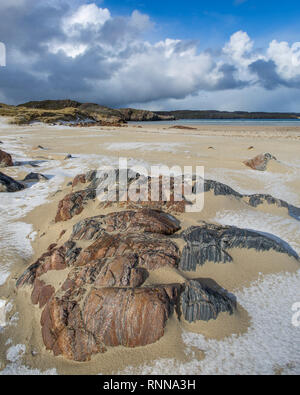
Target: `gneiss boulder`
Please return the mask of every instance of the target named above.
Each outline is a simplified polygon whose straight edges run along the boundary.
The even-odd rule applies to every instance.
[[[22,190],[25,188],[24,185],[19,182],[16,181],[10,177],[0,172],[0,192],[17,192]]]
[[[201,266],[208,262],[220,263],[224,264],[233,262],[233,259],[228,250],[235,248],[255,249],[257,251],[268,251],[272,250],[286,254],[298,260],[299,258],[296,252],[284,241],[273,235],[245,229],[241,229],[233,226],[225,226],[203,223],[202,226],[191,227],[182,233],[182,237],[187,242],[183,250],[179,266],[183,271],[196,271],[198,265]]]
[[[160,286],[151,288],[111,288],[91,289],[81,305],[76,301],[68,299],[67,295],[53,297],[47,304],[42,314],[41,320],[42,334],[45,345],[48,350],[53,350],[54,355],[62,355],[66,358],[77,361],[88,361],[93,354],[106,352],[106,346],[114,347],[118,346],[133,347],[143,346],[154,343],[164,335],[165,326],[178,296],[177,286]]]
[[[13,163],[11,155],[0,149],[0,168],[8,167],[12,167],[13,165]]]
[[[216,319],[220,312],[234,313],[235,304],[225,293],[210,289],[199,281],[168,285],[162,284],[144,286],[150,272],[167,267],[176,270],[180,259],[180,251],[176,244],[167,236],[179,231],[180,225],[176,218],[163,212],[145,209],[136,212],[128,211],[90,218],[75,225],[71,239],[60,247],[54,244],[32,265],[24,273],[17,282],[17,286],[32,286],[31,301],[44,309],[41,316],[42,338],[47,349],[68,359],[82,362],[90,360],[94,354],[106,352],[107,347],[140,347],[155,343],[164,335],[168,318],[175,312],[189,321]],[[47,284],[40,278],[44,273],[70,269],[63,284],[55,289],[51,284]],[[82,249],[75,243],[80,240],[90,241],[90,245]]]
[[[184,290],[181,295],[181,306],[184,319],[190,323],[200,321],[205,321],[216,320],[219,314],[223,312],[226,312],[232,315],[236,309],[237,305],[236,300],[224,290],[215,291],[199,281],[193,280],[187,283]]]
[[[3,167],[10,167],[14,165],[12,159],[11,155],[4,151],[3,152],[0,148],[0,168]]]
[[[268,153],[264,154],[261,154],[250,160],[245,161],[244,164],[249,167],[255,170],[259,171],[263,171],[267,170],[267,166],[270,161],[273,160],[277,160],[274,156]]]
[[[154,233],[158,234],[171,235],[180,230],[180,222],[174,217],[161,211],[157,211],[149,209],[143,209],[138,211],[125,211],[111,214],[104,216],[98,216],[85,219],[79,222],[74,226],[71,238],[74,240],[95,240],[101,236],[105,231],[110,233],[115,232],[131,232]]]
[[[72,193],[67,195],[64,199],[59,202],[58,210],[56,215],[55,222],[66,221],[81,213],[84,209],[85,204],[90,200],[96,199],[96,190],[88,189],[90,190],[85,190]]]
[[[135,233],[121,234],[111,234],[105,233],[91,245],[81,252],[76,262],[76,266],[83,266],[92,261],[101,259],[114,257],[120,255],[136,253],[138,255],[139,265],[151,271],[168,266],[173,267],[177,267],[180,257],[179,250],[176,244],[169,240],[154,234],[139,234]]]

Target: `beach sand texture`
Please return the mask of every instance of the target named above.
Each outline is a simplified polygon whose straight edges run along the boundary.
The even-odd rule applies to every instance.
[[[299,260],[273,251],[265,252],[237,249],[230,250],[235,262],[224,265],[208,263],[194,272],[174,271],[163,269],[152,272],[145,285],[181,283],[189,279],[202,279],[213,281],[236,296],[238,304],[237,312],[233,316],[223,313],[214,321],[189,324],[172,316],[167,323],[165,336],[153,345],[134,349],[110,348],[107,353],[94,356],[90,362],[78,363],[54,356],[45,350],[40,331],[40,310],[30,302],[30,288],[16,291],[16,280],[49,246],[65,230],[60,243],[67,242],[73,227],[80,219],[115,211],[111,209],[102,210],[94,203],[90,203],[81,214],[66,222],[54,224],[58,202],[71,190],[68,184],[76,175],[106,165],[118,165],[119,158],[128,158],[129,165],[141,165],[194,166],[204,166],[206,179],[222,182],[242,194],[269,194],[300,208],[300,127],[199,125],[192,129],[176,129],[166,125],[154,124],[129,125],[124,127],[101,127],[79,128],[56,126],[35,125],[20,127],[7,124],[5,119],[0,119],[0,148],[12,154],[14,161],[20,162],[19,166],[2,169],[5,174],[19,181],[32,171],[47,175],[50,181],[37,183],[19,193],[0,193],[0,250],[0,373],[9,374],[23,373],[72,374],[206,374],[271,374],[300,373],[300,330],[292,325],[292,305],[300,300],[300,273]],[[177,215],[183,229],[206,222],[227,225],[269,233],[282,238],[300,255],[300,221],[290,216],[285,208],[264,204],[255,208],[232,196],[214,196],[212,192],[206,192],[203,212]],[[244,166],[244,161],[267,152],[278,159],[270,162],[265,172],[256,171]],[[45,275],[48,283],[62,284],[67,274],[63,271]],[[64,160],[68,154],[72,155],[72,159]],[[33,169],[32,162],[40,166]],[[180,240],[177,245],[182,248]]]

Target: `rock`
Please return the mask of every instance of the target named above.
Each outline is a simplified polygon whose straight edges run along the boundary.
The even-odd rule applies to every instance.
[[[85,330],[79,305],[75,302],[61,299],[53,297],[47,304],[41,316],[42,337],[47,350],[52,350],[55,356],[62,355],[69,360],[80,361],[82,362],[90,360],[91,355],[106,351],[105,347],[101,344],[97,344],[94,335]]]
[[[37,146],[32,148],[34,150],[45,150],[47,149],[40,145]]]
[[[12,167],[13,165],[12,156],[4,151],[0,150],[0,168],[8,167]]]
[[[97,290],[92,290],[85,301],[83,311],[83,320],[86,325],[87,330],[95,335],[97,341],[103,340],[104,344],[111,347],[122,346],[133,348],[155,343],[163,336],[166,323],[172,311],[178,297],[178,286],[169,285],[171,286],[149,288],[129,289],[116,289],[112,288]]]
[[[26,187],[20,183],[0,172],[0,192],[17,192],[22,190]]]
[[[44,181],[48,181],[48,179],[45,175],[38,173],[30,173],[24,178],[23,182],[33,182]]]
[[[76,176],[71,184],[73,188],[77,186],[77,185],[81,183],[81,184],[85,184],[87,182],[86,179],[85,174],[81,174],[77,176]]]
[[[180,298],[182,312],[185,320],[190,323],[200,321],[205,321],[216,320],[219,314],[223,312],[228,312],[231,316],[236,309],[236,301],[225,292],[217,291],[210,288],[198,281],[193,280],[188,282],[185,287],[185,289]]]
[[[117,234],[111,235],[105,233],[91,245],[81,252],[76,262],[76,266],[83,266],[93,261],[128,254],[137,254],[139,258],[139,266],[147,269],[148,270],[156,270],[167,266],[172,267],[176,267],[180,259],[179,250],[176,244],[169,240],[157,235],[147,234]]]
[[[148,276],[148,272],[143,268],[138,267],[139,263],[138,255],[134,254],[126,254],[128,255],[118,256],[111,258],[96,260],[80,267],[76,267],[70,272],[66,281],[63,285],[64,290],[72,289],[72,290],[91,284],[95,287],[130,287],[135,288],[141,286],[146,280]]]
[[[277,160],[275,157],[268,153],[265,154],[261,154],[255,157],[254,159],[243,162],[245,165],[255,170],[262,171],[263,171],[267,170],[267,166],[270,160]]]
[[[99,216],[82,220],[74,226],[71,238],[74,240],[95,240],[103,235],[104,232],[131,232],[154,233],[167,235],[171,235],[180,230],[180,223],[175,217],[160,211],[156,211],[148,209],[144,209],[137,211],[127,211],[114,213],[104,216]]]
[[[57,271],[61,270],[65,270],[68,266],[72,266],[76,260],[82,249],[77,248],[76,244],[70,241],[58,248],[56,244],[50,245],[47,251],[33,264],[21,275],[16,284],[18,288],[27,285],[32,285],[36,279],[49,271],[53,270]]]
[[[179,266],[180,269],[186,271],[196,271],[197,265],[202,266],[209,261],[217,263],[230,263],[234,260],[227,251],[233,248],[239,248],[254,249],[257,251],[267,251],[272,250],[286,254],[298,260],[299,258],[296,252],[286,243],[282,240],[272,235],[239,228],[231,226],[220,226],[211,224],[203,223],[203,225],[198,227],[192,227],[182,233],[182,236],[187,243],[183,250]]]
[[[183,125],[174,125],[176,126],[172,126],[168,129],[172,129],[187,130],[197,130],[197,128],[185,126]]]
[[[83,191],[75,192],[67,195],[64,199],[59,202],[58,210],[56,215],[55,222],[67,221],[82,212],[86,203],[90,200],[96,199],[96,190],[85,190]]]
[[[204,183],[204,192],[206,192],[213,191],[215,196],[225,196],[229,195],[234,196],[240,198],[244,197],[230,187],[222,183],[211,180],[205,180]],[[198,186],[197,182],[193,188],[193,193],[196,193]]]
[[[31,297],[32,303],[35,305],[39,304],[39,308],[42,309],[51,298],[55,292],[55,288],[50,285],[46,285],[43,281],[38,280],[37,278],[34,283],[34,288]]]
[[[147,208],[155,210],[163,210],[167,212],[178,213],[184,213],[187,205],[192,204],[185,199],[182,179],[171,177],[167,188],[163,183],[163,177],[159,177],[155,178],[147,177],[129,170],[127,173],[127,189],[125,190],[119,183],[119,169],[112,175],[103,174],[95,178],[88,188],[93,188],[97,189],[97,195],[102,204],[103,209],[116,205],[123,208],[136,210],[142,208]],[[107,188],[107,184],[111,185],[111,195],[104,192]],[[133,196],[138,189],[137,196]],[[109,180],[110,179],[114,184],[110,184]]]
[[[53,350],[55,355],[63,355],[65,358],[81,362],[90,360],[91,355],[106,351],[106,346],[114,347],[119,346],[132,347],[139,347],[154,343],[164,335],[166,322],[178,297],[177,286],[166,286],[164,287],[130,289],[118,288],[112,288],[92,289],[85,298],[82,304],[82,310],[77,301],[69,301],[64,297],[53,297],[48,303],[42,314],[41,320],[43,340],[48,350]]]
[[[287,209],[290,216],[297,220],[300,220],[300,208],[294,206],[280,199],[275,198],[270,195],[261,194],[247,195],[243,195],[239,193],[230,187],[222,183],[210,180],[205,180],[204,185],[204,192],[214,191],[215,196],[232,196],[241,199],[252,207],[257,207],[265,203],[270,205],[272,204],[278,207],[282,207]],[[193,187],[193,193],[196,193],[198,186],[197,181]]]

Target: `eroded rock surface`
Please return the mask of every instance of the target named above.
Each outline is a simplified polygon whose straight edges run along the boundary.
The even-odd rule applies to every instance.
[[[154,233],[167,235],[171,235],[180,230],[180,222],[174,217],[161,211],[157,211],[148,209],[143,209],[138,211],[126,211],[117,213],[113,213],[105,216],[98,216],[85,219],[79,222],[73,227],[72,240],[95,240],[100,237],[105,231],[110,233],[115,232],[133,232]]]
[[[55,219],[55,222],[67,221],[68,220],[79,214],[83,211],[85,205],[88,201],[96,198],[96,190],[85,190],[68,194],[66,197],[59,202],[58,209]]]
[[[13,165],[13,163],[11,155],[0,149],[0,168],[8,167],[12,167]]]
[[[274,156],[269,153],[265,153],[267,154],[261,154],[250,160],[245,161],[244,164],[249,167],[255,170],[260,171],[266,171],[267,169],[268,163],[272,160],[277,160]]]
[[[121,234],[111,234],[105,233],[92,244],[81,252],[76,262],[76,266],[82,266],[92,261],[121,255],[134,253],[138,254],[140,265],[148,270],[154,270],[168,266],[171,267],[176,267],[180,258],[179,250],[176,244],[169,240],[153,234],[139,234],[135,233]]]
[[[286,243],[282,240],[272,235],[260,232],[228,226],[222,226],[204,223],[202,226],[192,227],[182,233],[182,236],[187,243],[183,250],[179,267],[185,271],[196,271],[198,265],[201,266],[208,262],[223,263],[223,264],[233,262],[233,259],[228,250],[235,248],[255,249],[257,251],[267,251],[272,250],[286,254],[298,260],[299,258],[296,252]]]
[[[10,177],[0,172],[0,192],[17,192],[24,189],[25,188],[24,185]]]
[[[182,312],[185,320],[191,323],[199,321],[205,321],[216,320],[219,314],[223,312],[226,312],[232,315],[237,307],[235,299],[223,290],[221,291],[217,291],[210,288],[198,281],[192,280],[187,283],[184,291],[181,295],[181,300]]]

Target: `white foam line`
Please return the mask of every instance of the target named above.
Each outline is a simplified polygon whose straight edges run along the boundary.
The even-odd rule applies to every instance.
[[[107,151],[108,150],[116,151],[129,150],[152,151],[176,153],[179,150],[176,148],[181,148],[186,146],[181,143],[158,143],[136,142],[132,142],[130,143],[117,143],[107,144],[106,147]]]
[[[52,369],[42,372],[37,369],[31,369],[23,365],[22,364],[22,359],[26,351],[26,346],[23,344],[18,344],[10,347],[7,351],[6,358],[10,362],[1,372],[0,370],[0,375],[56,375],[57,373],[56,369]]]

